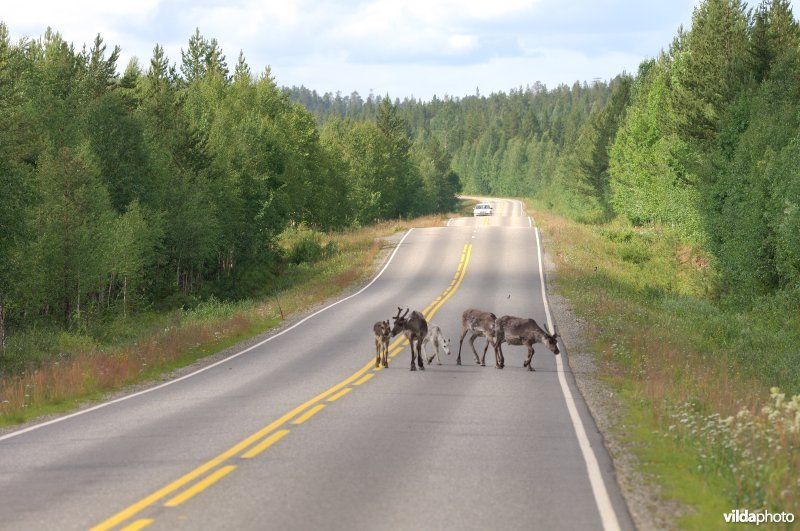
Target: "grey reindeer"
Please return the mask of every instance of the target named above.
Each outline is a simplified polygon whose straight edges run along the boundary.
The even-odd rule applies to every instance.
[[[392,338],[402,332],[408,340],[411,348],[411,361],[410,370],[415,371],[415,359],[420,370],[424,370],[423,358],[421,352],[421,346],[428,332],[428,326],[427,322],[422,314],[415,310],[407,317],[409,310],[407,307],[405,311],[401,317],[402,308],[398,306],[398,311],[397,315],[393,317],[394,322],[391,334]]]
[[[493,313],[473,308],[464,311],[462,315],[462,334],[460,339],[458,356],[456,361],[458,365],[461,365],[461,351],[464,339],[467,333],[472,333],[469,342],[475,356],[476,363],[485,366],[485,356],[490,344],[494,346],[495,325],[496,317]],[[487,337],[487,344],[484,349],[482,358],[479,357],[474,346],[474,340],[480,336]],[[500,369],[499,364],[496,353],[496,364]]]
[[[536,371],[533,367],[534,344],[541,343],[557,356],[560,352],[558,346],[558,335],[556,331],[552,334],[538,325],[535,320],[528,318],[523,318],[506,315],[496,320],[495,327],[495,346],[496,356],[502,369],[504,365],[504,356],[502,352],[502,343],[507,343],[511,345],[526,345],[528,349],[528,356],[523,365],[530,371]]]

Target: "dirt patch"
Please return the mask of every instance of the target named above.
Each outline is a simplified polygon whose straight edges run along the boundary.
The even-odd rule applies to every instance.
[[[543,259],[547,280],[547,294],[555,322],[569,353],[569,366],[574,375],[579,389],[586,402],[598,428],[603,433],[605,445],[614,464],[617,481],[637,529],[645,531],[675,529],[675,517],[677,508],[659,498],[659,486],[640,471],[639,462],[626,439],[627,428],[622,415],[624,404],[615,395],[612,388],[600,378],[595,354],[589,351],[587,340],[589,336],[586,322],[573,313],[571,302],[558,294],[558,277],[554,262],[547,252],[549,242],[545,238]]]

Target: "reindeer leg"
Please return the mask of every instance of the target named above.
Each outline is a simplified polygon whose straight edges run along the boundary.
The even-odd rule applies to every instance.
[[[459,350],[457,360],[457,365],[461,365],[461,350],[463,342],[463,340],[465,337],[468,331],[469,330],[465,329],[462,334],[461,339],[460,337]]]
[[[383,345],[382,352],[382,365],[384,368],[388,368],[388,343]]]
[[[422,353],[421,351],[422,347],[421,342],[418,338],[417,343],[417,360],[418,366],[420,370],[425,370]]]
[[[527,360],[524,364],[524,366],[527,366],[529,371],[536,371],[534,370],[532,361],[534,354],[534,349],[532,345],[528,345],[529,354]]]
[[[494,345],[494,348],[496,360],[496,368],[501,369],[505,368],[504,367],[504,362],[501,350],[498,347],[498,345]]]
[[[482,355],[481,364],[483,366],[485,366],[485,357],[489,347],[492,342],[488,336],[486,336],[487,342]]]
[[[411,359],[410,370],[412,371],[416,371],[415,360],[415,352],[414,347],[413,340],[409,340],[409,344],[411,351]]]
[[[502,369],[504,368],[504,356],[502,352],[501,345],[501,344],[496,341],[493,341],[493,345],[495,348],[496,354],[497,360],[496,358],[496,363],[499,363],[499,368]]]
[[[433,355],[428,356],[427,350],[427,346],[426,345],[428,342],[427,337],[422,343],[422,350],[424,354],[424,356],[427,360],[428,365],[430,365],[432,361],[435,354]]]
[[[483,365],[477,352],[474,346],[474,342],[477,337],[479,337],[478,334],[472,334],[470,341],[470,346],[471,346],[475,356],[475,360],[477,364]]]
[[[504,366],[504,359],[502,351],[501,342],[494,342],[494,348],[496,359],[496,368],[502,369]]]

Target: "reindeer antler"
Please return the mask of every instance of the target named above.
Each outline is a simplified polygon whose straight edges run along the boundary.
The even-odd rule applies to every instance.
[[[393,320],[396,320],[400,318],[400,313],[402,312],[402,308],[401,307],[397,307],[398,311],[396,315],[396,316],[393,317]]]
[[[401,318],[405,318],[407,314],[408,314],[410,309],[408,308],[406,308],[405,312],[402,316]]]

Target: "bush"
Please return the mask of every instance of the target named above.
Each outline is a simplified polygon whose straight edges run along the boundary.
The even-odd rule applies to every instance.
[[[289,254],[289,261],[294,264],[309,263],[313,263],[319,260],[323,254],[323,248],[321,244],[319,235],[309,232],[301,235],[300,239],[294,243]]]
[[[293,240],[290,246],[288,254],[288,262],[292,264],[299,265],[305,263],[315,263],[322,259],[335,255],[338,251],[338,245],[332,240],[323,245],[321,234],[313,231],[300,229],[291,234],[287,234],[287,239]]]

